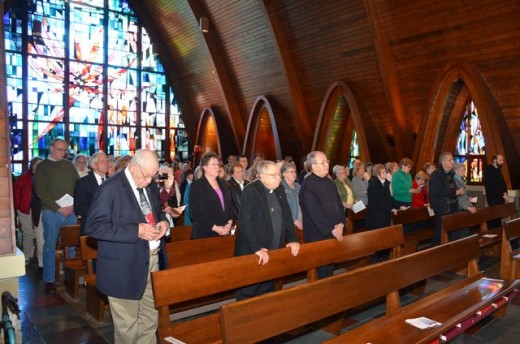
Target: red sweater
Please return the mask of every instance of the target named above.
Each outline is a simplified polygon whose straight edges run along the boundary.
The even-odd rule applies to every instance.
[[[428,194],[427,185],[424,185],[419,193],[416,194],[412,194],[412,200],[411,207],[414,208],[418,208],[426,206],[424,205],[428,203],[429,203],[429,199]],[[416,189],[418,186],[417,182],[414,179],[412,183],[412,188]]]
[[[17,179],[13,186],[14,209],[20,211],[25,214],[30,214],[30,207],[32,195],[32,181],[33,175],[31,171],[26,171],[19,177]]]

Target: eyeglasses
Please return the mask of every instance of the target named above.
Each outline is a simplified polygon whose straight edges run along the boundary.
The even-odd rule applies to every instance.
[[[271,173],[262,173],[262,174],[270,176],[273,178],[281,178],[281,175],[277,173],[269,174]]]
[[[142,169],[138,163],[135,164],[138,166],[138,167],[143,177],[143,179],[156,179],[157,175],[158,177],[158,172],[156,172],[152,175],[148,176],[143,173]]]
[[[208,163],[207,166],[215,166],[219,167],[221,165],[218,163]]]
[[[294,170],[287,170],[283,173],[296,173],[296,171]]]
[[[315,162],[311,164],[315,164],[322,165],[329,164],[329,161],[327,160],[325,160],[321,162]]]
[[[50,146],[52,147],[56,150],[60,152],[65,152],[66,150],[66,148],[58,148],[55,146]]]

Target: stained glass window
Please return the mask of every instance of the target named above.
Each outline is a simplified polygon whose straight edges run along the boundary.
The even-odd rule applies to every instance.
[[[483,165],[485,156],[485,143],[479,118],[478,111],[473,100],[469,100],[465,107],[462,121],[460,125],[460,130],[454,156],[455,161],[465,164],[467,173],[467,184],[482,184],[483,181],[482,176]]]
[[[357,138],[357,132],[354,130],[353,129],[352,139],[350,147],[350,155],[349,164],[350,168],[353,168],[354,161],[359,158],[359,144]]]
[[[20,0],[15,2],[4,17],[6,56],[8,110],[11,135],[11,156],[13,173],[20,174],[34,156],[47,157],[49,142],[56,137],[62,137],[70,142],[70,157],[80,153],[90,155],[101,149],[114,156],[131,154],[138,148],[156,149],[160,158],[166,160],[178,159],[188,160],[189,144],[175,96],[146,29],[142,26],[126,0]]]

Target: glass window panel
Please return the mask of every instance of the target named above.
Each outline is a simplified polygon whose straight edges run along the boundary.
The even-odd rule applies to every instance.
[[[81,4],[71,3],[70,26],[70,58],[76,60],[102,63],[104,58],[104,45],[103,10],[82,5]]]
[[[109,15],[108,41],[109,39],[108,48],[109,64],[117,66],[131,66],[135,68],[137,65],[138,47],[138,43],[137,39],[138,35],[138,27],[135,18],[125,14],[110,12]]]
[[[108,0],[109,8],[111,10],[112,10],[125,13],[129,13],[133,14],[133,12],[130,8],[127,2],[127,0]]]
[[[69,124],[70,138],[70,145],[74,155],[76,155],[80,153],[85,155],[90,156],[99,150],[99,143],[98,139],[101,128],[96,125],[74,124]]]
[[[91,6],[103,8],[104,6],[104,1],[106,0],[73,0],[73,2],[83,4],[87,4]]]
[[[354,129],[353,132],[350,148],[350,158],[349,165],[352,169],[355,159],[359,158],[359,144],[357,138],[357,133]]]
[[[28,21],[28,50],[29,54],[34,54],[64,58],[65,22],[64,23],[65,14],[65,1],[46,1],[40,0],[34,2],[34,6],[29,6]]]
[[[122,126],[108,126],[108,153],[115,156],[124,155],[128,155],[135,150],[136,145],[135,144],[137,129],[136,127]]]
[[[70,138],[72,147],[69,153],[73,155],[80,152],[88,155],[101,147],[107,147],[111,154],[131,154],[136,148],[136,138],[143,146],[154,147],[161,152],[161,157],[172,156],[177,147],[182,156],[188,157],[188,140],[185,130],[178,131],[180,136],[176,137],[176,128],[185,128],[172,88],[167,83],[164,71],[146,30],[141,27],[126,0],[25,0],[15,1],[4,18],[5,34],[8,109],[12,152],[13,170],[20,171],[34,155],[47,156],[49,141],[57,137]],[[22,42],[27,42],[29,55],[21,56]],[[107,142],[100,142],[105,125],[107,127]],[[70,32],[65,33],[65,18],[70,18]],[[22,71],[27,65],[28,79],[24,81]],[[64,59],[67,45],[70,60]],[[29,36],[22,38],[24,26]],[[70,77],[65,79],[65,69]],[[170,99],[170,105],[166,105],[166,99]],[[110,7],[106,13],[105,3]]]
[[[151,149],[158,152],[159,159],[163,160],[165,156],[165,148],[164,150],[166,140],[165,133],[166,132],[164,129],[154,128],[143,128],[141,132],[141,148]]]
[[[16,17],[11,17],[10,13],[4,14],[4,21],[5,49],[8,51],[15,51],[22,52],[22,27],[21,12],[23,9],[13,6],[12,12],[16,13]]]
[[[63,123],[59,123],[39,122],[29,121],[27,124],[29,129],[28,142],[28,147],[32,152],[32,156],[36,156],[47,157],[49,151],[50,141],[55,138],[61,137],[61,138],[65,137],[65,127]]]

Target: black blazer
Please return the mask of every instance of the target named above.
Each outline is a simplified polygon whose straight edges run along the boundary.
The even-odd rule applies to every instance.
[[[231,192],[232,202],[234,214],[234,218],[237,219],[239,214],[240,204],[240,200],[242,192],[242,190],[240,186],[236,180],[232,177],[231,179],[226,182]],[[248,185],[249,183],[248,181],[244,180],[244,186]]]
[[[91,203],[95,193],[99,186],[95,176],[93,173],[89,173],[88,175],[84,177],[77,180],[75,185],[74,194],[74,211],[76,215],[81,216],[80,229],[80,234],[85,236],[85,225],[89,209]]]
[[[124,171],[121,171],[111,177],[99,187],[91,203],[85,227],[86,234],[98,239],[97,279],[96,284],[99,291],[109,296],[121,298],[137,300],[142,297],[147,283],[150,253],[148,241],[138,238],[138,224],[147,222]],[[165,215],[161,210],[159,190],[155,183],[151,183],[146,190],[156,222],[167,221]],[[163,236],[161,243],[160,259],[164,265],[168,265]]]
[[[394,201],[390,192],[390,183],[385,179],[384,184],[376,177],[369,179],[367,192],[368,198],[367,211],[366,213],[365,224],[368,229],[374,229],[386,227],[391,225],[391,211],[394,207]]]
[[[231,193],[225,182],[221,179],[217,178],[218,185],[223,194],[225,208],[223,211],[220,200],[216,192],[204,175],[201,178],[193,182],[190,189],[189,200],[190,216],[192,220],[192,228],[191,237],[194,239],[219,236],[220,235],[212,230],[213,225],[224,226],[229,220],[233,220],[234,215],[231,197]]]
[[[257,252],[262,248],[269,248],[272,242],[274,233],[270,213],[269,206],[266,198],[264,186],[258,179],[245,187],[242,193],[241,207],[239,217],[239,228],[235,244],[235,256],[250,254]],[[274,191],[278,197],[283,215],[282,228],[281,232],[283,236],[281,242],[282,245],[289,242],[298,242],[290,208],[288,204],[284,188],[281,185]]]

